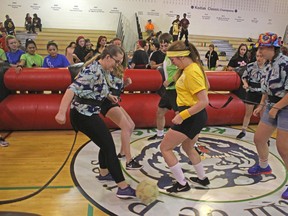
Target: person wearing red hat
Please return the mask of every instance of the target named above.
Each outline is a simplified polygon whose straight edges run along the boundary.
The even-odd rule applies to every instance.
[[[267,143],[273,132],[277,129],[276,143],[277,149],[284,162],[286,169],[288,168],[288,147],[287,143],[288,131],[288,93],[287,95],[288,87],[288,57],[283,55],[280,51],[280,45],[277,34],[269,32],[261,34],[256,45],[263,56],[263,58],[267,60],[261,85],[262,91],[263,92],[260,104],[258,106],[253,113],[256,117],[264,110],[254,136],[254,141],[256,146],[259,159],[259,163],[249,168],[248,173],[254,175],[268,174],[272,173],[272,169],[269,165],[268,161],[269,151]],[[288,199],[288,187],[282,194],[282,199]]]

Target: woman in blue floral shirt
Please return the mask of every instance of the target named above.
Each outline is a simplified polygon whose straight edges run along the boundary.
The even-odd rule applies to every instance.
[[[259,158],[259,163],[249,168],[248,173],[252,175],[271,174],[272,170],[268,163],[268,158],[269,152],[267,142],[276,128],[277,128],[276,145],[279,153],[284,162],[287,170],[288,166],[288,112],[288,97],[287,93],[288,89],[288,57],[280,53],[280,45],[277,34],[268,32],[260,35],[258,41],[260,53],[262,54],[264,59],[268,61],[264,69],[263,79],[261,85],[263,94],[259,106],[254,111],[254,115],[259,115],[263,109],[263,114],[255,133],[254,140],[257,150]],[[282,199],[288,199],[288,187],[282,195]]]
[[[106,47],[102,53],[98,61],[95,60],[84,69],[80,73],[74,82],[69,86],[62,99],[59,110],[55,118],[59,124],[64,124],[66,121],[66,113],[69,106],[71,103],[70,112],[70,118],[73,128],[77,131],[79,130],[85,134],[100,148],[99,155],[100,174],[98,177],[99,180],[113,180],[117,183],[118,187],[116,195],[120,198],[132,198],[136,197],[135,190],[129,186],[126,182],[121,169],[119,160],[118,160],[113,139],[109,130],[99,115],[101,105],[103,100],[108,97],[117,103],[117,98],[109,96],[109,89],[105,73],[109,73],[118,64],[122,62],[124,54],[120,48],[114,45]]]

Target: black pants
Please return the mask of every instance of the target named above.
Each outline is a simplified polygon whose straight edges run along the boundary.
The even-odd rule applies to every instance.
[[[185,40],[188,41],[188,29],[181,29],[180,36],[179,40],[182,40],[183,35],[185,35]]]
[[[121,182],[125,180],[121,168],[120,163],[117,157],[115,146],[112,136],[108,128],[99,115],[95,114],[91,116],[86,116],[80,113],[74,109],[70,109],[70,117],[71,123],[74,129],[82,132],[86,135],[100,148],[98,158],[99,156],[99,162],[100,168],[104,169],[107,168],[111,174],[115,181],[117,183]]]

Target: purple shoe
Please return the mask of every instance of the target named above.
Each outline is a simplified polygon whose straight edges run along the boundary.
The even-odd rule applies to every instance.
[[[272,172],[272,170],[270,166],[269,165],[265,168],[261,168],[259,165],[255,165],[253,166],[248,169],[248,173],[251,175],[256,175],[267,174],[271,174]]]
[[[111,174],[109,172],[107,175],[103,176],[99,174],[99,175],[95,177],[100,181],[114,181],[114,180]]]
[[[135,189],[134,189],[129,185],[124,189],[118,188],[118,190],[116,194],[117,197],[121,199],[127,199],[136,198],[136,193]]]
[[[282,199],[288,199],[288,186],[287,188],[282,194]]]

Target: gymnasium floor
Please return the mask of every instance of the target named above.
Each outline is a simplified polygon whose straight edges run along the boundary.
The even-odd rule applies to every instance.
[[[252,141],[254,133],[248,133],[246,137],[240,141],[235,139],[240,127],[208,127],[203,130],[198,143],[206,149],[203,162],[207,175],[211,181],[209,188],[202,188],[190,183],[193,189],[182,194],[171,195],[166,193],[164,189],[172,181],[165,163],[159,152],[159,141],[150,142],[146,139],[154,133],[156,129],[138,129],[134,131],[131,142],[132,154],[138,155],[137,160],[144,165],[142,170],[127,171],[123,168],[127,181],[134,187],[143,180],[149,179],[158,183],[161,193],[155,202],[146,206],[136,199],[130,200],[119,200],[115,195],[115,184],[99,182],[95,177],[97,173],[97,154],[98,148],[84,135],[79,133],[71,156],[61,172],[47,188],[35,196],[25,200],[8,204],[0,205],[0,215],[19,215],[72,216],[133,215],[227,215],[270,215],[277,216],[288,215],[288,202],[280,198],[287,181],[287,173],[281,160],[275,149],[275,140],[271,138],[270,155],[270,164],[273,170],[273,174],[254,177],[247,175],[247,169],[256,162],[256,151]],[[5,200],[11,200],[31,194],[44,185],[57,171],[65,160],[71,148],[74,138],[74,131],[15,131],[11,133],[1,132],[2,136],[6,136],[11,146],[0,148],[0,204]],[[179,158],[186,177],[195,176],[194,172],[179,148],[176,152]],[[118,150],[120,145],[120,132],[117,130],[112,133]],[[124,167],[124,160],[120,161]],[[255,126],[250,127],[253,131]]]

